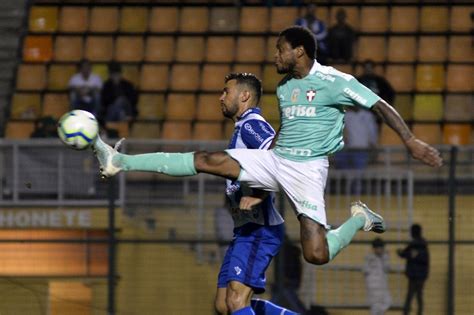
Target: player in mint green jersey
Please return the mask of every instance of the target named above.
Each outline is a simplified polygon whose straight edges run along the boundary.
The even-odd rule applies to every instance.
[[[304,258],[312,264],[324,264],[333,259],[352,239],[358,230],[385,232],[384,219],[359,201],[351,205],[351,217],[337,229],[330,230],[326,220],[324,197],[328,168],[328,156],[340,150],[343,146],[344,106],[360,106],[374,111],[398,134],[413,157],[430,166],[439,167],[442,161],[437,150],[414,136],[395,109],[349,75],[330,67],[320,65],[316,60],[316,43],[313,36],[307,29],[295,26],[286,29],[280,33],[275,56],[277,71],[286,75],[277,88],[281,114],[281,126],[271,150],[236,149],[219,152],[157,153],[134,155],[124,155],[107,145],[99,138],[94,145],[100,163],[103,177],[112,176],[121,171],[145,171],[158,172],[174,176],[188,176],[203,172],[247,183],[251,187],[269,191],[281,190],[287,195],[300,222],[301,241]],[[249,209],[260,202],[263,198],[256,198],[252,201],[240,205],[242,209]],[[241,93],[235,97],[248,98],[247,93]]]

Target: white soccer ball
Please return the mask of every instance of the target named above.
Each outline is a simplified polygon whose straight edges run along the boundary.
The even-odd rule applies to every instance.
[[[58,122],[58,134],[63,143],[72,148],[78,150],[83,150],[88,148],[93,143],[97,136],[99,131],[99,125],[97,120],[93,114],[83,110],[73,110],[63,115]]]

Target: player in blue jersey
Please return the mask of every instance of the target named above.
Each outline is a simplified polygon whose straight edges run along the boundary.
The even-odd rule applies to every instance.
[[[357,106],[373,110],[398,134],[413,157],[432,167],[440,167],[443,161],[436,149],[416,138],[394,108],[357,81],[354,77],[330,67],[320,65],[316,60],[316,42],[310,31],[302,27],[292,26],[281,32],[278,39],[275,57],[277,71],[286,75],[277,88],[281,117],[281,127],[270,150],[233,149],[219,152],[159,153],[132,155],[121,154],[98,138],[94,145],[101,167],[102,176],[112,176],[121,171],[153,171],[175,176],[189,176],[202,172],[248,183],[249,187],[272,191],[283,191],[287,196],[300,223],[300,233],[304,259],[313,264],[324,264],[330,261],[348,244],[359,230],[381,233],[385,231],[384,219],[359,201],[351,205],[351,217],[335,230],[331,230],[326,221],[324,194],[328,168],[328,156],[343,148],[344,106]],[[255,204],[262,201],[255,198]]]

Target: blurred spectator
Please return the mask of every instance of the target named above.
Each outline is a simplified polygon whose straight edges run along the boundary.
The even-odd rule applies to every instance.
[[[371,90],[376,94],[389,103],[393,104],[395,94],[394,90],[390,84],[384,77],[377,75],[374,71],[375,63],[371,60],[366,60],[363,64],[363,74],[357,78],[359,81],[361,83]]]
[[[316,13],[316,5],[310,4],[305,7],[304,11],[304,15],[296,20],[294,24],[305,27],[311,30],[315,37],[317,41],[317,58],[318,62],[322,64],[326,64],[326,60],[328,55],[328,49],[326,41],[327,37],[327,32],[326,25],[322,21],[317,18]]]
[[[58,136],[57,133],[57,122],[54,118],[50,116],[45,116],[47,117],[42,117],[36,120],[35,123],[35,130],[31,133],[31,138],[55,138]]]
[[[341,62],[345,63],[349,62],[352,58],[353,54],[353,47],[355,40],[355,33],[352,27],[346,23],[346,11],[341,8],[337,10],[336,16],[337,24],[333,26],[329,29],[328,38],[328,44],[329,56],[336,64]]]
[[[424,284],[428,276],[429,270],[429,254],[426,241],[422,236],[422,230],[421,226],[417,224],[413,224],[411,227],[411,235],[412,239],[406,248],[397,250],[398,255],[402,258],[406,259],[406,268],[405,272],[409,282],[407,294],[404,307],[404,315],[408,315],[410,312],[412,298],[416,294],[418,305],[418,315],[423,315],[423,292]]]
[[[91,65],[88,60],[83,60],[78,64],[79,72],[73,75],[69,81],[70,99],[72,109],[79,109],[88,111],[95,115],[97,114],[100,107],[100,90],[102,87],[102,79],[97,75],[92,73]]]
[[[104,84],[101,94],[101,101],[102,105],[98,118],[106,122],[119,121],[131,121],[135,119],[138,113],[137,109],[138,95],[136,90],[132,83],[122,77],[121,65],[115,62],[109,63],[109,79]]]
[[[383,315],[389,309],[392,302],[388,284],[387,274],[390,268],[388,253],[385,250],[385,244],[383,240],[379,238],[373,239],[372,246],[373,252],[366,256],[363,271],[365,276],[368,299],[368,302],[370,306],[370,315]]]

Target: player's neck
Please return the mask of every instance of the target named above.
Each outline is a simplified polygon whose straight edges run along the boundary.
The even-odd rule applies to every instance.
[[[297,79],[301,79],[307,76],[311,70],[314,64],[315,60],[307,58],[306,58],[300,63],[302,64],[296,64],[293,70],[293,77]]]

